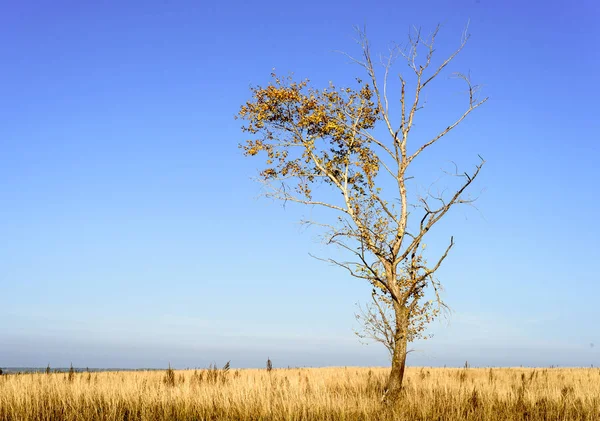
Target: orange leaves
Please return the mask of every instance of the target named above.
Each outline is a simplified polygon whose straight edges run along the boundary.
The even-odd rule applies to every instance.
[[[297,187],[296,186],[296,191],[303,196],[307,198],[310,198],[312,193],[308,183],[299,183]]]
[[[379,161],[378,157],[374,154],[372,150],[367,148],[361,148],[358,152],[359,159],[356,164],[359,165],[367,178],[368,185],[372,190],[374,187],[374,179],[377,174],[379,170]]]
[[[259,151],[263,150],[267,150],[270,149],[267,144],[266,146],[261,140],[247,140],[245,145],[240,145],[240,149],[241,147],[244,151],[245,156],[252,156],[257,155]]]
[[[290,87],[276,86],[270,85],[265,89],[258,91],[259,96],[262,96],[261,100],[265,102],[269,102],[273,104],[279,103],[292,102],[296,102],[301,100],[301,95],[299,91],[304,85],[304,83],[298,84],[293,83]]]
[[[284,181],[287,185],[295,177],[294,191],[310,199],[312,192],[308,185],[320,179],[336,187],[344,186],[358,198],[364,196],[359,202],[366,200],[374,186],[374,180],[379,170],[377,155],[370,148],[370,141],[366,131],[373,128],[379,117],[377,109],[372,100],[373,92],[370,86],[359,81],[359,89],[337,88],[331,83],[328,89],[318,90],[308,86],[308,81],[294,82],[291,77],[281,78],[272,73],[272,82],[264,87],[255,87],[251,89],[252,98],[241,106],[237,117],[248,122],[242,129],[246,132],[263,137],[259,139],[250,140],[242,147],[246,156],[255,156],[262,152],[267,152],[265,159],[266,168],[260,174],[263,179]]]
[[[293,176],[300,176],[301,174],[302,169],[298,161],[299,160],[294,160],[290,161],[287,161],[281,168],[281,174],[284,176],[292,175]]]
[[[275,177],[277,173],[276,172],[273,168],[267,168],[261,172],[261,176],[266,179],[270,178]]]

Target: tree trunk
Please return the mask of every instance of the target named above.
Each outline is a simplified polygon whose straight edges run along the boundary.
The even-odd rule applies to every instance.
[[[392,357],[392,369],[386,385],[383,400],[388,402],[392,402],[398,399],[402,390],[402,382],[404,379],[404,370],[406,366],[406,353],[408,345],[408,337],[407,333],[408,327],[408,322],[405,314],[402,311],[401,314],[397,314],[396,317],[401,319],[396,324],[397,333],[396,336],[396,341],[394,345],[394,354]]]
[[[392,361],[391,371],[384,392],[384,401],[391,402],[397,400],[402,389],[403,379],[405,370],[407,350],[407,337],[404,333],[400,339],[396,341]]]

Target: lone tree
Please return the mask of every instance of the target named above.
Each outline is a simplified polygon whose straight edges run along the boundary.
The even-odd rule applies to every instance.
[[[459,185],[449,193],[420,195],[410,189],[408,169],[415,160],[454,129],[473,111],[488,100],[477,98],[478,87],[472,84],[468,75],[457,73],[453,75],[466,83],[468,101],[457,117],[434,136],[416,144],[408,142],[417,112],[423,108],[423,92],[464,48],[469,37],[465,30],[457,49],[438,65],[432,65],[438,26],[430,36],[424,38],[419,30],[413,30],[405,48],[394,47],[382,61],[381,76],[376,70],[365,31],[357,31],[362,54],[359,59],[345,54],[367,72],[367,82],[358,79],[356,88],[340,88],[333,85],[321,90],[309,86],[309,80],[294,81],[292,77],[279,77],[274,73],[268,86],[251,88],[252,98],[242,106],[237,117],[247,121],[241,129],[253,138],[240,145],[246,156],[262,155],[266,161],[257,178],[265,187],[265,195],[271,198],[330,209],[336,217],[332,221],[302,221],[321,227],[325,243],[336,245],[354,257],[353,261],[322,259],[344,268],[353,276],[373,284],[373,304],[364,314],[365,333],[387,345],[391,354],[392,368],[386,385],[384,399],[395,399],[402,388],[408,342],[422,335],[426,324],[434,318],[440,307],[439,284],[434,275],[454,244],[453,237],[443,253],[430,264],[423,258],[424,238],[454,205],[473,202],[464,194],[479,174],[484,163],[483,158],[470,172],[452,173],[459,178]],[[400,74],[397,84],[399,107],[391,113],[388,97],[388,78],[392,65],[397,57],[406,60],[414,81],[410,83]],[[424,300],[429,287],[433,292],[434,300]]]

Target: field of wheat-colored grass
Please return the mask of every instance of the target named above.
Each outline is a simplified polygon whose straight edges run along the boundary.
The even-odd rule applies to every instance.
[[[394,405],[383,405],[380,400],[388,369],[382,368],[341,368],[265,369],[164,371],[30,374],[0,375],[0,421],[55,420],[179,420],[378,420],[529,420],[600,420],[600,369],[559,369],[497,368],[493,369],[409,368],[406,375],[404,396]]]

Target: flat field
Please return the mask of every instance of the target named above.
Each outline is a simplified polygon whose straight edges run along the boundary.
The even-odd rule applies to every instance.
[[[600,420],[600,369],[596,368],[467,368],[408,368],[403,398],[393,405],[382,405],[380,399],[388,369],[342,367],[260,370],[254,369],[114,372],[0,375],[0,421],[141,420],[359,420],[478,420],[529,420]]]

